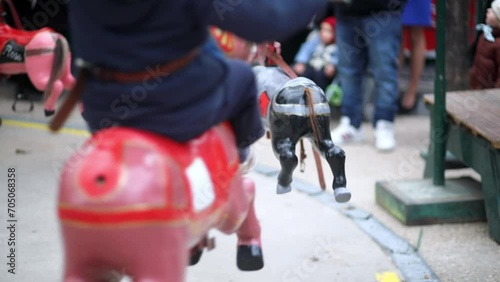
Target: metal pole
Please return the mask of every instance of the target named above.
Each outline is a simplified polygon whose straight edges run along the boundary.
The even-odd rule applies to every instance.
[[[476,4],[476,17],[477,23],[484,23],[485,21],[485,16],[487,8],[486,5],[488,1],[486,0],[478,0]]]
[[[436,60],[435,79],[434,96],[435,100],[433,114],[433,126],[434,132],[432,132],[431,137],[435,149],[434,156],[434,163],[433,184],[439,186],[444,185],[445,179],[444,175],[445,169],[444,170],[447,137],[446,132],[446,59],[446,0],[437,0],[436,12],[437,16],[436,23]]]

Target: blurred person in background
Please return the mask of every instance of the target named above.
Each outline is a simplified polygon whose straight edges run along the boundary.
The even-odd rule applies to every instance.
[[[470,87],[473,89],[479,89],[500,88],[500,7],[500,0],[496,0],[491,3],[490,9],[489,7],[486,12],[485,24],[478,25],[482,32],[479,36],[477,43],[473,64],[470,74]]]
[[[432,26],[432,19],[431,0],[408,0],[408,2],[403,10],[402,19],[403,28],[408,31],[410,39],[410,79],[406,90],[402,96],[399,105],[399,112],[404,114],[412,112],[416,107],[419,101],[421,95],[418,91],[418,86],[422,72],[425,65],[426,46],[425,29]],[[402,68],[404,61],[404,55],[401,51],[400,60],[400,68]]]
[[[352,0],[351,5],[343,4],[337,4],[335,8],[337,24],[337,44],[339,51],[338,73],[343,92],[340,125],[332,131],[332,140],[338,145],[351,142],[358,142],[365,140],[362,125],[363,92],[362,87],[368,65],[373,73],[375,84],[375,107],[373,121],[373,125],[375,129],[375,146],[378,150],[385,151],[393,150],[396,145],[394,133],[394,121],[398,107],[397,103],[398,93],[398,60],[401,44],[401,33],[402,29],[401,14],[405,4],[406,0]]]

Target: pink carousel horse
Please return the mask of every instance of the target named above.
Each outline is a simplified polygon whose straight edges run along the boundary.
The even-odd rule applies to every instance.
[[[19,28],[15,29],[6,24],[0,16],[0,74],[8,75],[27,74],[30,80],[37,90],[44,92],[43,96],[45,115],[49,116],[53,114],[55,110],[55,105],[63,90],[72,88],[75,80],[71,73],[71,59],[69,47],[67,40],[61,35],[49,28],[44,28],[34,31],[24,31]],[[14,14],[14,18],[18,25],[20,24],[15,10],[12,5],[11,1],[7,0]],[[3,13],[3,7],[0,0],[0,13]]]
[[[113,272],[131,276],[134,281],[165,282],[184,282],[186,265],[197,263],[207,242],[206,235],[211,228],[215,228],[226,234],[236,233],[238,237],[237,264],[239,269],[248,271],[261,269],[263,265],[260,237],[260,226],[254,210],[254,183],[240,175],[238,156],[232,130],[226,122],[211,129],[198,138],[186,143],[176,143],[162,136],[137,130],[117,127],[104,130],[96,134],[76,153],[66,163],[60,180],[59,201],[59,215],[65,252],[65,268],[63,282],[106,281]]]

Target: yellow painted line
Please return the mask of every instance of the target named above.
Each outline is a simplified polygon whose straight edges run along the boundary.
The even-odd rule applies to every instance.
[[[2,125],[4,125],[24,128],[41,130],[48,131],[50,131],[47,125],[43,123],[39,123],[22,121],[15,120],[3,119]],[[61,133],[73,135],[86,137],[90,137],[91,135],[87,130],[77,129],[67,128],[63,128],[57,132]]]
[[[400,280],[398,276],[395,272],[385,272],[381,273],[376,273],[376,280],[379,282],[400,282]]]

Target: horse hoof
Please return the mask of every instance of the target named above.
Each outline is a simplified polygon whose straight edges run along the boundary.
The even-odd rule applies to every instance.
[[[250,245],[242,245],[238,246],[237,253],[237,266],[240,270],[245,271],[254,271],[262,269],[264,265],[262,250],[258,245],[254,244]]]
[[[292,188],[291,189],[291,185],[286,186],[286,187],[279,184],[277,186],[277,194],[283,194],[291,192]]]
[[[197,248],[192,250],[191,250],[190,254],[190,258],[189,265],[190,266],[196,265],[199,261],[202,255],[203,251]]]
[[[351,193],[348,189],[344,187],[342,187],[334,189],[334,193],[336,201],[339,203],[343,203],[348,202],[351,198]]]
[[[46,118],[47,117],[54,115],[55,111],[53,110],[44,110]]]

